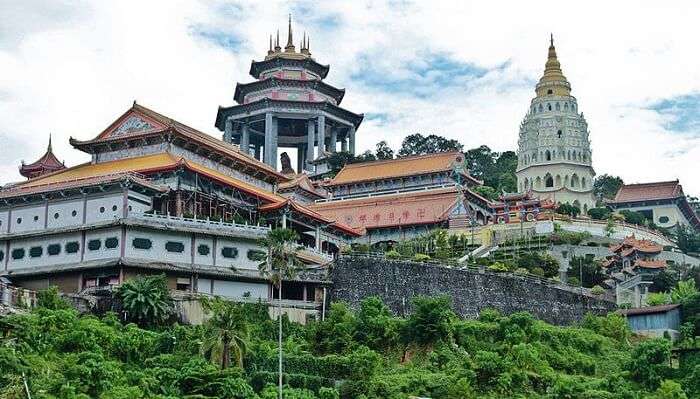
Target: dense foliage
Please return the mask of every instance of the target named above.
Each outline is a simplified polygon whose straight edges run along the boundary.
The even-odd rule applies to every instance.
[[[525,312],[504,317],[492,310],[484,310],[478,320],[464,320],[454,315],[447,297],[413,299],[411,314],[405,318],[394,317],[378,298],[366,298],[356,312],[341,303],[332,304],[325,320],[302,326],[284,320],[285,398],[309,399],[366,398],[407,398],[412,395],[436,398],[511,397],[544,398],[595,398],[692,397],[699,391],[700,365],[691,363],[680,372],[669,366],[670,344],[662,339],[648,340],[632,346],[625,320],[619,316],[587,317],[580,327],[556,327],[537,320]],[[210,303],[215,318],[203,326],[171,326],[144,330],[133,324],[123,324],[113,315],[85,317],[53,300],[43,301],[53,309],[41,307],[28,314],[0,318],[0,397],[23,398],[23,374],[34,398],[275,398],[276,363],[275,322],[269,318],[265,305]],[[220,356],[209,356],[214,352],[221,354],[222,337],[228,333],[228,342],[236,341],[235,360],[225,369]]]

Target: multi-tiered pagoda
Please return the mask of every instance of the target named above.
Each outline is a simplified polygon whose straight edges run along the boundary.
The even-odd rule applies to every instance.
[[[326,172],[324,160],[328,154],[339,150],[355,153],[355,133],[363,119],[363,115],[354,113],[340,107],[345,91],[332,86],[323,81],[329,70],[329,66],[319,64],[311,55],[308,36],[304,34],[298,53],[295,48],[290,17],[286,47],[281,49],[278,32],[274,41],[270,35],[270,47],[264,61],[252,61],[250,73],[257,80],[251,83],[237,84],[234,99],[237,105],[219,108],[215,126],[224,133],[223,138],[226,142],[238,144],[244,153],[249,154],[277,169],[278,148],[297,148],[297,172],[307,171],[313,176]]]

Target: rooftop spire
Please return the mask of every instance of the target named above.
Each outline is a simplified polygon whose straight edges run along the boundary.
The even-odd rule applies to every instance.
[[[52,140],[51,133],[49,133],[49,138],[48,143],[47,152],[52,152]]]
[[[279,28],[276,33],[276,37],[275,46],[274,48],[275,52],[280,52],[281,49],[279,39]]]
[[[268,55],[270,55],[274,53],[273,46],[272,34],[271,36],[270,34],[269,41],[269,46]]]
[[[295,48],[293,42],[293,35],[291,21],[291,14],[289,14],[288,27],[288,37],[287,44],[285,47],[285,51],[288,52],[294,52]]]
[[[553,34],[550,34],[550,45],[548,51],[548,57],[543,75],[537,85],[536,91],[538,96],[549,95],[567,96],[570,95],[570,84],[563,74],[553,41]]]

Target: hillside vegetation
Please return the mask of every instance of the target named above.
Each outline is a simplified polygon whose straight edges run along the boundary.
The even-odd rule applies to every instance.
[[[630,335],[624,320],[620,316],[589,317],[578,327],[557,327],[537,320],[525,312],[503,317],[494,311],[483,311],[478,320],[462,320],[452,312],[448,297],[414,298],[414,313],[404,318],[392,316],[378,298],[366,298],[357,312],[340,303],[333,304],[325,320],[304,326],[284,321],[285,399],[373,398],[391,399],[415,396],[438,398],[680,398],[700,396],[700,365],[676,369],[669,367],[670,343],[662,338],[637,342]],[[203,327],[141,321],[142,326],[121,322],[114,313],[102,317],[82,316],[51,295],[42,296],[42,306],[26,314],[0,318],[0,398],[25,398],[23,375],[34,398],[276,398],[277,361],[276,322],[270,319],[265,306],[214,301],[207,306],[215,316]]]

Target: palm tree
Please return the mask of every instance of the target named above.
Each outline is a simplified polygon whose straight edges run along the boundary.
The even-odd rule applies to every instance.
[[[173,313],[173,303],[168,289],[165,275],[156,275],[152,276],[138,276],[137,278],[124,282],[117,290],[117,295],[121,300],[123,308],[127,313],[128,318],[140,325],[157,325],[165,322],[170,318]]]
[[[297,243],[299,236],[294,230],[283,228],[270,231],[265,239],[260,243],[267,248],[267,255],[265,260],[259,264],[259,269],[262,274],[269,277],[272,283],[278,290],[278,366],[279,377],[278,382],[279,394],[279,398],[282,399],[282,373],[283,369],[282,364],[282,283],[284,279],[291,279],[295,277],[302,265],[301,261],[297,258],[297,252],[300,247]]]
[[[213,299],[203,298],[202,303],[205,310],[211,312],[212,316],[205,324],[206,333],[202,348],[203,355],[210,358],[212,362],[217,362],[221,365],[221,369],[225,369],[231,364],[231,353],[235,354],[236,363],[239,367],[243,368],[243,359],[247,346],[249,335],[249,326],[246,320],[244,305],[226,301],[218,297]]]

